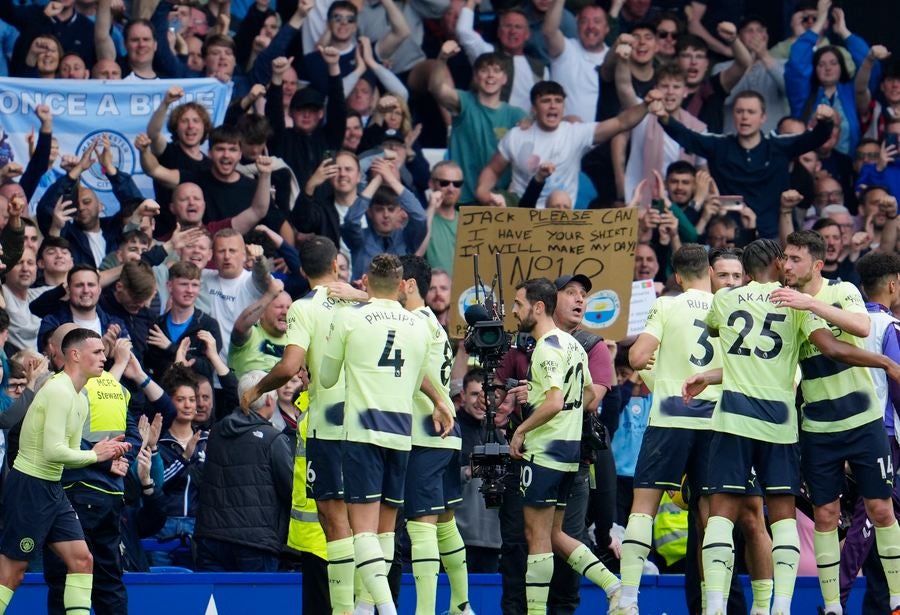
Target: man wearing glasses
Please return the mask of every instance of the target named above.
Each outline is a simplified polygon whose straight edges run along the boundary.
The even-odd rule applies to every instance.
[[[437,163],[431,172],[430,187],[432,194],[439,193],[441,197],[430,200],[428,210],[428,234],[417,252],[418,256],[423,254],[433,269],[442,269],[452,276],[458,218],[457,207],[464,181],[462,170],[458,164],[450,160]]]
[[[356,67],[355,53],[359,18],[357,6],[346,0],[337,0],[328,8],[327,19],[327,29],[324,46],[336,48],[340,55],[339,64],[341,78],[349,75]],[[409,27],[406,20],[392,0],[381,0],[392,29],[373,46],[377,58],[389,58],[409,35]],[[324,95],[328,94],[328,75],[327,64],[320,51],[316,50],[306,54],[294,64],[300,79],[309,81],[311,85]]]

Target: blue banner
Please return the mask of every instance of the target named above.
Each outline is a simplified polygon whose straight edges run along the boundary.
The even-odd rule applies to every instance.
[[[2,126],[0,137],[0,167],[13,160],[27,166],[29,156],[27,138],[33,129],[37,135],[40,124],[34,109],[41,104],[49,106],[53,115],[53,135],[59,142],[59,156],[42,184],[43,188],[64,172],[59,167],[59,159],[64,155],[81,155],[93,139],[105,133],[109,136],[117,168],[132,175],[141,191],[149,198],[153,197],[152,180],[142,172],[138,153],[132,142],[139,133],[146,132],[149,119],[171,85],[178,85],[184,89],[186,95],[169,109],[188,101],[199,102],[207,109],[215,127],[223,121],[231,93],[231,86],[214,79],[197,79],[130,81],[1,78],[0,83],[0,115]],[[103,215],[111,215],[120,209],[98,162],[82,175],[83,183],[94,190],[104,205]],[[32,212],[42,191],[42,187],[32,200]]]

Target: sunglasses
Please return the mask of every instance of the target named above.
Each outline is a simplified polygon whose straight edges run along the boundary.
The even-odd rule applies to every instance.
[[[333,14],[330,18],[331,21],[337,23],[350,23],[348,24],[356,23],[357,19],[357,15],[347,14]]]
[[[457,188],[462,188],[464,181],[462,180],[457,180],[435,179],[436,183],[441,187],[444,188],[448,187],[452,185]]]
[[[670,39],[675,40],[677,39],[678,35],[677,31],[657,31],[656,36],[661,39],[666,39],[666,38]]]
[[[814,14],[808,14],[801,17],[801,23],[812,23],[816,21],[816,17],[818,17]]]

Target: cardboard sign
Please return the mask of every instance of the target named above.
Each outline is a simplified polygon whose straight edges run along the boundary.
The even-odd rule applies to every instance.
[[[642,280],[633,282],[630,306],[628,331],[627,334],[629,337],[639,335],[644,329],[651,309],[657,299],[653,280]]]
[[[483,207],[464,207],[459,210],[449,333],[455,340],[464,337],[466,329],[464,314],[466,308],[476,303],[475,282],[472,255],[478,255],[480,278],[489,291],[496,272],[495,252],[501,253],[502,288],[505,305],[505,328],[510,332],[518,328],[511,314],[516,285],[523,280],[545,277],[552,281],[565,274],[583,274],[591,280],[593,286],[586,300],[583,327],[608,339],[617,340],[625,338],[628,327],[637,232],[637,210],[625,208],[600,210],[548,210]]]

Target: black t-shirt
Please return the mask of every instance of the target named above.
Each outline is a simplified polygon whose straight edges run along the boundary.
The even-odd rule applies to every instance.
[[[208,157],[204,154],[200,160],[196,160],[187,155],[181,147],[175,143],[169,142],[162,154],[158,156],[158,161],[163,167],[179,171],[182,175],[182,182],[187,181],[183,173],[192,172],[198,172],[209,169],[210,165]],[[172,199],[173,191],[155,180],[153,184],[157,202],[160,204],[160,214],[156,220],[154,235],[158,238],[170,235],[175,227],[175,219],[170,210],[169,205]]]
[[[862,282],[856,270],[854,262],[853,264],[847,257],[838,262],[838,268],[834,271],[828,271],[822,270],[822,276],[827,279],[834,280],[840,280],[845,282],[849,282],[859,287]]]
[[[211,222],[233,217],[245,210],[251,205],[256,188],[256,181],[240,175],[236,182],[224,182],[214,177],[211,169],[205,169],[198,172],[194,171],[181,171],[181,183],[188,182],[196,183],[203,192],[206,205],[204,222]]]

